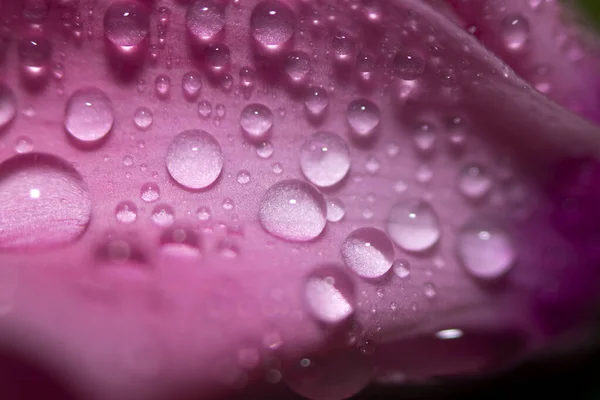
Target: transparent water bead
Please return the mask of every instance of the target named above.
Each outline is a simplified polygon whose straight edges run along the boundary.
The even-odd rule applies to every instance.
[[[259,212],[259,219],[263,227],[270,233],[275,236],[292,241],[309,241],[319,236],[324,229],[327,221],[326,217],[327,209],[324,197],[315,187],[306,182],[294,179],[279,182],[270,187],[262,197]]]
[[[440,237],[440,230],[438,218],[430,204],[424,200],[413,198],[409,198],[396,203],[391,209],[386,220],[386,229],[391,238],[398,246],[407,251],[416,252],[423,252],[433,247],[438,241]]]
[[[394,258],[394,247],[391,241],[384,232],[378,229],[369,227],[354,230],[344,241],[342,245],[341,255],[344,262],[350,269],[358,275],[365,278],[378,278],[386,274],[392,266]]]
[[[349,318],[355,312],[356,304],[354,286],[351,280],[343,270],[335,266],[328,266],[317,267],[307,278],[304,287],[304,298],[308,312],[319,321],[326,324],[338,324]]]
[[[340,182],[347,174],[350,168],[350,156],[347,144],[340,136],[329,132],[317,132],[307,139],[300,151],[300,165],[303,173],[309,181],[319,187],[330,187]]]

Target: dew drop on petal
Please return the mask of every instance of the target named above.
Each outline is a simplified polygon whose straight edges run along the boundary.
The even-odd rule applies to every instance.
[[[207,100],[203,100],[199,102],[198,107],[198,114],[203,118],[209,118],[212,113],[212,107],[211,103]]]
[[[269,158],[273,155],[274,151],[274,147],[271,143],[267,141],[268,142],[262,142],[256,146],[256,152],[259,157],[264,159]]]
[[[53,50],[51,42],[47,39],[42,37],[31,37],[19,41],[18,48],[18,52],[21,70],[22,74],[29,82],[36,83],[41,81],[45,81],[49,74],[50,70],[50,63],[52,58]]]
[[[200,241],[198,235],[190,229],[176,226],[171,226],[165,230],[161,236],[161,250],[163,253],[182,258],[197,258],[201,256]]]
[[[175,218],[175,213],[174,209],[170,206],[165,204],[155,206],[152,212],[151,219],[157,226],[166,227],[173,225]]]
[[[288,54],[285,61],[284,70],[290,83],[296,85],[300,84],[306,81],[308,77],[311,70],[311,65],[309,56],[305,53],[300,51],[295,51]]]
[[[478,278],[485,280],[491,280],[496,279],[504,275],[511,269],[515,262],[516,256],[515,250],[509,235],[503,228],[492,222],[475,220],[468,223],[460,230],[458,238],[457,251],[461,261],[469,273]]]
[[[134,112],[134,116],[133,120],[136,127],[141,130],[146,130],[152,125],[153,121],[153,114],[151,110],[145,107],[138,107]]]
[[[403,50],[396,53],[394,60],[394,71],[396,76],[404,80],[415,80],[423,75],[425,68],[425,60],[417,54]]]
[[[309,241],[319,236],[324,229],[327,221],[326,217],[327,209],[324,197],[315,187],[306,182],[294,179],[279,182],[270,187],[262,197],[259,210],[259,219],[265,230],[275,236],[292,241]]]
[[[358,99],[349,103],[347,110],[347,120],[354,134],[359,138],[368,139],[372,138],[380,122],[380,110],[378,106],[370,100],[364,99]]]
[[[171,82],[170,78],[166,75],[158,75],[155,79],[155,91],[158,97],[164,99],[168,97],[169,97],[170,93],[171,86]]]
[[[186,98],[191,101],[197,98],[202,88],[202,82],[201,78],[199,74],[195,72],[189,72],[183,75],[182,82],[182,90]]]
[[[343,32],[339,32],[335,34],[332,40],[332,47],[334,59],[337,63],[342,65],[346,65],[354,61],[356,57],[355,53],[356,49],[356,45],[354,40],[347,34]]]
[[[316,118],[322,117],[329,104],[329,96],[327,92],[324,88],[318,87],[310,87],[307,91],[304,101],[305,108],[309,116]]]
[[[135,53],[139,53],[147,48],[147,40],[149,33],[149,12],[146,6],[138,1],[126,0],[119,0],[112,3],[107,9],[104,16],[104,34],[107,41],[121,54],[125,56]]]
[[[458,181],[458,186],[461,193],[468,198],[474,200],[478,200],[484,197],[490,190],[492,186],[492,180],[490,175],[486,168],[480,165],[473,164],[465,167],[460,173]]]
[[[387,235],[382,231],[378,229],[370,227],[364,227],[354,231],[343,241],[341,252],[342,258],[346,266],[358,275],[365,278],[379,278],[388,272],[392,266],[394,255],[394,248],[393,244]]]
[[[108,134],[113,126],[115,118],[112,104],[110,100],[103,91],[96,88],[81,89],[72,94],[67,103],[65,114],[65,129],[72,138],[81,143],[90,145],[101,142]]]
[[[92,208],[92,202],[85,183],[82,178],[67,162],[54,156],[36,153],[30,153],[15,156],[0,164],[0,227],[0,248],[6,250],[32,248],[40,249],[65,245],[78,239],[84,232],[90,220]]]
[[[27,137],[21,137],[19,138],[18,138],[15,144],[15,152],[21,154],[29,153],[29,152],[33,151],[33,143],[31,139]]]
[[[264,105],[255,103],[245,106],[240,115],[240,124],[247,136],[249,140],[256,142],[264,141],[269,134],[269,132],[273,125],[274,117],[271,109]]]
[[[433,283],[427,282],[426,282],[423,287],[425,297],[429,299],[434,299],[437,295],[437,290]]]
[[[221,173],[223,166],[223,155],[218,141],[210,134],[204,131],[198,130],[188,130],[177,135],[172,141],[167,154],[167,168],[173,179],[183,186],[190,189],[203,189],[215,182]]]
[[[336,198],[327,200],[327,220],[330,222],[337,222],[341,220],[345,215],[345,206],[343,202]]]
[[[262,52],[268,54],[278,54],[290,44],[293,39],[296,28],[296,17],[294,11],[282,2],[278,0],[267,0],[261,2],[253,9],[250,20],[251,35],[257,45]]]
[[[530,32],[529,23],[527,19],[521,15],[512,14],[507,16],[502,20],[501,37],[506,48],[511,51],[519,51],[523,49],[528,41]]]
[[[155,183],[150,182],[142,185],[140,193],[141,195],[142,200],[146,202],[152,202],[157,201],[160,197],[160,190],[157,184]]]
[[[401,248],[407,251],[416,252],[420,252],[428,250],[436,244],[441,236],[438,218],[432,207],[426,201],[418,199],[410,198],[396,203],[390,210],[386,223],[386,229],[392,240]]]
[[[125,224],[130,224],[136,221],[138,211],[137,207],[133,202],[129,201],[123,201],[118,204],[115,210],[115,216],[118,221]]]
[[[344,321],[354,313],[356,306],[354,286],[351,280],[345,272],[339,268],[332,266],[324,266],[316,269],[307,277],[304,287],[304,294],[307,310],[314,318],[321,322],[328,324],[337,324]]]
[[[189,37],[197,44],[206,44],[215,40],[219,37],[225,26],[225,15],[222,7],[217,0],[194,0],[189,6],[186,16],[186,27]]]
[[[0,130],[6,127],[14,118],[17,112],[17,102],[16,97],[13,91],[8,86],[3,83],[0,83]]]
[[[346,143],[342,138],[335,134],[328,132],[318,132],[309,137],[300,150],[300,165],[303,173],[309,181],[319,187],[330,187],[340,182],[346,175],[350,168],[350,157],[348,148]]]
[[[221,43],[215,43],[207,46],[204,50],[204,59],[205,65],[210,73],[214,76],[222,76],[229,72],[230,66],[230,61],[231,55],[230,50],[228,46]]]
[[[407,260],[402,259],[398,259],[393,262],[392,269],[396,276],[403,279],[409,277],[411,269],[410,264]]]
[[[243,170],[237,173],[236,179],[239,184],[244,184],[244,185],[250,182],[251,178],[251,177],[250,173],[246,170]]]

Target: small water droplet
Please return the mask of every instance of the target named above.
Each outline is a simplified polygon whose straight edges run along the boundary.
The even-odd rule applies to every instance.
[[[429,299],[431,299],[435,298],[437,294],[437,290],[435,286],[432,283],[428,282],[424,284],[423,288],[425,296]]]
[[[212,112],[212,107],[211,103],[207,100],[203,100],[199,102],[198,107],[198,114],[203,118],[209,118]]]
[[[366,161],[365,166],[366,171],[371,174],[375,174],[379,172],[381,165],[378,159],[374,156],[369,156]]]
[[[123,159],[123,165],[127,167],[133,165],[133,157],[130,155],[126,155]]]
[[[207,221],[211,219],[212,217],[210,209],[206,207],[200,207],[197,211],[197,216],[199,220],[203,221]]]
[[[407,260],[399,259],[398,259],[393,262],[392,268],[394,272],[399,278],[404,279],[408,277],[409,277],[411,269],[409,262]]]
[[[183,76],[182,81],[182,90],[186,98],[191,101],[195,100],[198,96],[202,88],[202,81],[200,76],[198,73],[191,71],[193,72],[188,72]]]
[[[118,204],[115,210],[115,216],[118,221],[125,224],[130,224],[136,221],[137,217],[137,213],[138,211],[137,207],[133,202],[129,201],[123,201]]]
[[[350,157],[348,148],[345,142],[342,138],[335,134],[327,132],[317,132],[310,137],[303,145],[300,151],[300,163],[302,171],[309,181],[319,187],[330,187],[340,182],[346,175],[350,168]]]
[[[250,182],[251,178],[251,177],[250,173],[246,170],[239,171],[236,177],[237,182],[241,184],[246,184]]]
[[[283,168],[281,164],[279,163],[274,163],[272,166],[272,170],[274,173],[279,175],[280,174],[283,172]]]
[[[497,224],[487,221],[471,221],[464,226],[459,233],[457,249],[459,257],[466,269],[474,276],[481,279],[491,280],[496,279],[504,275],[511,269],[515,262],[516,256],[514,248],[507,232]]]
[[[186,27],[189,37],[197,44],[203,45],[212,42],[220,37],[225,25],[225,20],[224,11],[220,3],[214,0],[196,0],[191,3],[186,14]]]
[[[151,217],[153,222],[157,225],[162,227],[166,227],[170,226],[174,223],[175,219],[175,214],[174,210],[171,206],[163,204],[164,205],[158,205],[154,207]]]
[[[246,105],[242,111],[240,117],[240,124],[250,141],[257,142],[263,141],[268,137],[269,132],[273,125],[274,117],[272,111],[266,106],[262,104],[255,104]]]
[[[523,49],[528,41],[530,32],[529,21],[521,15],[513,14],[505,17],[502,21],[502,35],[501,37],[506,48],[511,51],[519,51]]]
[[[234,209],[235,205],[232,199],[230,198],[225,198],[222,203],[222,208],[226,211],[230,211]]]
[[[204,50],[204,56],[205,64],[209,72],[214,76],[222,76],[228,72],[230,68],[230,61],[231,55],[229,47],[223,44],[219,43],[215,43],[207,46]]]
[[[212,135],[204,131],[198,130],[188,130],[177,135],[173,140],[170,145],[167,156],[167,168],[170,174],[178,183],[187,188],[192,189],[203,189],[215,182],[221,173],[223,165],[223,157],[220,145]]]
[[[215,109],[217,117],[221,119],[225,117],[226,113],[226,106],[220,103],[216,105]]]
[[[288,54],[286,58],[285,63],[284,70],[290,83],[298,85],[306,81],[309,74],[311,70],[311,64],[309,56],[305,53],[300,51],[295,51]]]
[[[430,182],[433,177],[433,170],[427,165],[422,165],[417,169],[416,178],[417,182],[418,182],[422,184],[426,184]]]
[[[169,97],[170,93],[171,86],[171,82],[170,78],[166,75],[158,75],[155,79],[155,91],[158,97],[164,99]]]
[[[426,63],[423,58],[416,54],[402,49],[401,51],[397,52],[394,58],[394,71],[396,76],[404,80],[414,80],[420,78],[424,72]]]
[[[413,135],[413,138],[415,146],[420,155],[427,156],[432,154],[434,150],[437,139],[437,134],[434,129],[432,125],[426,123],[422,123],[417,126]]]
[[[142,184],[141,191],[141,198],[146,202],[153,202],[159,199],[160,197],[160,190],[157,184],[151,182],[143,185]]]
[[[327,207],[324,197],[318,190],[308,183],[294,179],[279,182],[270,187],[263,196],[260,203],[259,218],[262,225],[268,232],[277,237],[294,241],[309,241],[319,236],[324,229],[327,221],[326,216]]]
[[[345,239],[342,245],[341,255],[344,263],[358,275],[365,278],[379,278],[388,272],[392,266],[394,255],[394,248],[392,242],[384,232],[375,228],[367,227],[355,230]]]
[[[67,103],[65,114],[65,128],[71,138],[82,144],[89,145],[93,145],[100,144],[112,129],[115,119],[113,107],[111,102],[104,92],[96,88],[81,89],[72,94]]]
[[[354,289],[352,282],[344,271],[334,266],[323,266],[313,271],[307,278],[304,288],[304,295],[308,311],[313,317],[322,322],[328,324],[337,324],[343,322],[353,314],[356,307]]]
[[[152,125],[153,121],[153,114],[151,110],[145,107],[138,107],[134,112],[134,122],[135,126],[141,130],[146,130]]]
[[[247,98],[250,96],[254,88],[256,79],[256,72],[253,68],[249,67],[242,67],[239,72],[239,77],[241,88]]]
[[[269,158],[273,155],[274,151],[274,149],[273,145],[269,142],[262,142],[256,146],[256,150],[257,154],[259,157],[264,159]]]
[[[124,0],[118,0],[110,4],[105,13],[104,18],[104,34],[107,41],[111,44],[113,49],[122,57],[128,57],[145,53],[147,46],[149,30],[149,12],[146,6],[138,1]]]
[[[345,215],[345,206],[342,201],[336,198],[327,200],[327,220],[331,222],[337,222],[341,220]]]
[[[386,224],[387,231],[391,238],[398,246],[407,251],[418,252],[426,251],[432,247],[438,242],[440,235],[440,230],[438,218],[431,206],[426,201],[418,199],[406,199],[395,204],[390,210]]]
[[[14,118],[17,112],[17,102],[16,97],[13,91],[8,86],[3,83],[0,83],[0,130],[4,129]]]
[[[290,45],[293,39],[296,28],[296,17],[294,11],[281,1],[275,0],[265,0],[256,5],[252,12],[250,20],[250,27],[252,36],[255,42],[263,53],[270,54],[277,54]]]
[[[36,153],[14,156],[0,164],[0,204],[2,204],[2,229],[0,229],[0,248],[4,250],[11,249],[51,248],[68,244],[79,238],[86,229],[91,216],[92,202],[85,183],[80,175],[65,161],[53,156]]]
[[[365,99],[358,99],[349,103],[347,110],[347,120],[353,132],[358,138],[365,139],[372,139],[380,122],[380,111],[378,106],[369,100]]]
[[[324,88],[318,87],[309,87],[304,102],[304,104],[308,115],[314,118],[319,118],[323,116],[329,104],[329,96],[327,92]]]
[[[473,200],[477,200],[481,199],[488,194],[492,186],[492,180],[489,173],[485,167],[476,164],[472,164],[465,167],[460,173],[458,181],[459,191],[468,198]]]
[[[29,153],[29,152],[33,151],[33,144],[32,140],[27,137],[21,137],[19,138],[18,138],[15,144],[15,152],[21,154]]]

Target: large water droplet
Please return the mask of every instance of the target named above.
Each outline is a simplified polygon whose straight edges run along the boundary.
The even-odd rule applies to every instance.
[[[347,237],[342,245],[341,255],[345,264],[357,274],[362,277],[369,278],[379,278],[388,272],[392,266],[394,255],[394,249],[393,244],[384,232],[375,228],[368,227],[355,230]]]
[[[315,87],[308,88],[304,103],[309,116],[315,118],[319,118],[323,116],[329,104],[329,96],[327,92],[324,88]]]
[[[502,35],[501,37],[506,48],[511,51],[518,51],[522,50],[528,41],[530,28],[528,20],[524,17],[520,15],[507,15],[502,21]]]
[[[492,186],[492,180],[486,168],[482,166],[473,164],[466,167],[460,172],[458,183],[459,189],[463,195],[474,200],[478,200],[484,197],[490,190]]]
[[[285,72],[290,83],[298,85],[306,81],[311,69],[311,65],[309,56],[305,53],[300,51],[296,51],[287,55],[284,68]]]
[[[208,45],[204,50],[204,58],[206,66],[209,72],[214,76],[222,76],[229,72],[230,66],[230,61],[231,55],[229,47],[225,45],[220,43]]]
[[[215,40],[219,37],[225,26],[225,18],[222,6],[216,0],[196,0],[191,3],[187,11],[186,18],[186,27],[189,37],[198,44],[204,44],[209,43]]]
[[[108,134],[112,128],[115,118],[112,104],[110,100],[103,91],[96,88],[81,89],[72,94],[67,103],[65,114],[65,128],[71,138],[82,144],[89,145],[99,144]]]
[[[201,78],[199,74],[195,72],[189,72],[183,75],[182,82],[182,89],[184,94],[187,99],[191,101],[195,100],[198,96],[202,87],[202,82]]]
[[[240,117],[240,124],[242,128],[247,135],[248,139],[254,142],[264,141],[268,136],[274,120],[272,111],[266,106],[262,104],[250,104],[243,108]]]
[[[395,204],[390,211],[386,224],[386,229],[392,240],[400,247],[407,251],[418,252],[426,251],[435,245],[439,239],[440,235],[440,231],[438,218],[431,206],[423,200],[415,199],[406,199]]]
[[[350,279],[343,270],[333,266],[325,266],[317,269],[310,274],[307,279],[304,288],[305,301],[309,312],[313,317],[322,322],[328,324],[336,324],[344,321],[354,313],[356,305],[355,300],[354,285]]]
[[[294,11],[282,2],[277,0],[267,0],[258,4],[252,12],[250,22],[251,33],[253,38],[261,51],[268,54],[275,54],[279,53],[290,44],[293,39],[296,28],[296,17]]]
[[[111,46],[115,50],[123,57],[127,57],[144,53],[147,47],[149,28],[149,12],[146,6],[138,1],[126,0],[119,0],[114,2],[108,7],[104,16],[104,34],[107,41]]]
[[[308,180],[317,186],[322,187],[327,187],[332,186],[340,182],[346,175],[350,168],[350,159],[348,147],[343,139],[337,135],[327,132],[317,132],[310,137],[303,145],[300,152],[300,163],[302,171]]]
[[[41,82],[45,82],[50,73],[50,63],[53,51],[51,42],[45,38],[39,37],[32,37],[19,41],[18,52],[22,74],[28,83],[32,83],[36,84]]]
[[[507,231],[494,222],[481,220],[468,222],[459,232],[457,250],[460,259],[468,271],[474,276],[481,279],[491,280],[496,279],[506,274],[512,267],[516,258],[516,254],[510,238]]]
[[[202,189],[207,187],[217,180],[220,174],[223,166],[223,157],[219,143],[212,135],[204,131],[198,130],[189,130],[181,133],[174,138],[169,148],[167,158],[167,168],[170,174],[178,183],[187,188],[194,189]]]
[[[326,201],[320,192],[310,184],[299,180],[292,179],[279,182],[269,188],[261,200],[259,215],[260,222],[269,233],[282,238],[294,241],[309,241],[319,236],[326,226]]]
[[[0,130],[6,127],[14,118],[16,114],[17,110],[17,102],[16,97],[14,93],[8,86],[3,83],[0,83]]]
[[[89,223],[92,207],[92,202],[82,177],[66,162],[56,157],[43,154],[30,153],[16,156],[0,164],[0,249],[48,248],[68,244],[81,236]]]
[[[373,137],[380,122],[380,111],[378,106],[369,100],[365,99],[358,99],[349,103],[347,110],[347,120],[353,132],[358,138],[365,139],[370,139]]]

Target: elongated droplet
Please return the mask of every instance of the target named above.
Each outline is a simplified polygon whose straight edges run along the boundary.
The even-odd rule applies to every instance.
[[[112,128],[115,119],[113,107],[111,102],[104,92],[96,88],[88,88],[79,90],[72,94],[67,103],[65,114],[65,129],[72,138],[83,144],[91,145],[100,143],[108,134]]]
[[[293,241],[309,241],[319,236],[325,227],[327,221],[326,216],[327,209],[324,197],[318,190],[308,183],[298,180],[292,179],[279,182],[270,187],[262,198],[259,213],[260,222],[267,231],[275,236]]]
[[[170,174],[178,183],[187,188],[192,189],[202,189],[207,187],[217,180],[220,174],[223,166],[223,157],[220,145],[216,139],[210,134],[204,131],[198,130],[189,130],[181,133],[174,138],[169,148],[167,158],[167,168]]]
[[[407,251],[418,252],[426,251],[435,245],[440,237],[440,231],[438,218],[431,206],[423,200],[415,199],[406,199],[395,204],[390,211],[386,223],[386,229],[392,240],[400,247]]]
[[[300,152],[300,163],[302,171],[308,180],[317,186],[322,187],[327,187],[332,186],[340,182],[346,175],[350,168],[350,157],[348,148],[344,140],[337,135],[327,132],[317,132],[310,137],[303,145]]]
[[[342,245],[341,255],[344,262],[351,270],[361,277],[370,278],[379,278],[388,272],[392,266],[394,255],[394,248],[392,243],[386,234],[382,231],[375,228],[367,227],[355,230],[347,237]]]
[[[365,99],[358,99],[349,103],[347,110],[347,120],[353,132],[358,138],[365,139],[371,139],[373,136],[380,122],[380,111],[378,106],[369,100]]]

